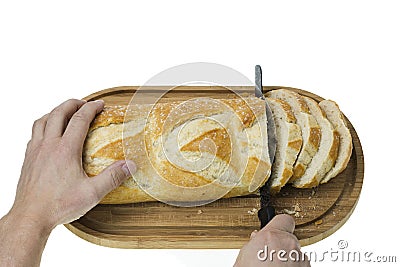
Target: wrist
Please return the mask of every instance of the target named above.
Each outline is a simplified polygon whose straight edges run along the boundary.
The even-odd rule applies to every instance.
[[[12,208],[4,217],[0,219],[0,266],[39,266],[42,253],[52,229],[35,218],[27,216],[18,209]]]
[[[37,233],[43,236],[49,236],[51,232],[55,227],[49,223],[47,223],[45,219],[39,216],[35,216],[29,213],[17,208],[13,207],[5,217],[8,223],[15,228],[23,229],[23,230]]]

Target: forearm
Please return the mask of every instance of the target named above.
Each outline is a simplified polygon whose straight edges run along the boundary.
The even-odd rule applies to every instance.
[[[104,101],[93,101],[89,102],[71,99],[60,105],[34,123],[32,130],[32,138],[28,143],[14,204],[10,212],[0,220],[0,266],[39,266],[43,250],[52,229],[57,225],[70,222],[80,217],[92,208],[109,192],[116,188],[130,176],[136,169],[136,165],[130,161],[118,161],[107,168],[94,179],[88,177],[82,166],[82,149],[90,126],[96,114],[100,113],[104,106]]]
[[[48,238],[52,229],[45,226],[37,220],[33,219],[14,211],[11,211],[0,220],[0,266],[39,266],[40,264],[41,256]]]

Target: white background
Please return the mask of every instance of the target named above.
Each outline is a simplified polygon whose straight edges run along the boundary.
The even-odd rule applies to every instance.
[[[399,208],[398,133],[400,74],[399,5],[397,1],[256,1],[241,3],[236,1],[169,1],[66,1],[64,5],[53,1],[1,1],[0,6],[0,81],[1,103],[0,160],[1,164],[0,215],[5,214],[12,205],[26,144],[30,137],[31,126],[34,120],[68,98],[81,98],[95,91],[119,85],[141,85],[150,77],[167,68],[179,64],[200,61],[220,63],[233,68],[253,79],[254,64],[263,66],[264,85],[283,85],[305,89],[323,97],[336,100],[359,134],[365,154],[365,178],[361,197],[353,215],[343,227],[330,237],[316,244],[306,247],[307,251],[321,251],[336,249],[338,240],[347,240],[351,250],[372,251],[377,255],[396,255],[400,262],[398,219]],[[126,250],[106,248],[91,244],[75,236],[62,226],[58,226],[52,234],[43,255],[42,266],[231,266],[239,250]],[[332,262],[326,261],[312,266],[333,266]],[[380,266],[375,263],[364,266]]]

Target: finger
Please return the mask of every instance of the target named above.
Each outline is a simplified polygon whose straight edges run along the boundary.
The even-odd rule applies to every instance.
[[[44,137],[47,138],[61,137],[63,133],[68,122],[73,115],[86,101],[74,99],[71,99],[64,102],[51,111],[49,115],[45,129]]]
[[[276,216],[259,232],[264,231],[273,230],[273,229],[282,231],[290,233],[293,233],[295,228],[295,222],[293,218],[289,215],[285,214],[281,214]]]
[[[43,139],[48,118],[49,114],[46,114],[34,122],[32,129],[32,137],[31,139],[33,144]]]
[[[71,147],[76,149],[80,154],[82,150],[83,144],[87,134],[90,125],[97,113],[101,112],[104,107],[104,100],[97,100],[95,101],[88,102],[81,107],[72,117],[67,126],[63,137],[69,142]]]
[[[251,239],[252,239],[257,235],[258,231],[256,230],[255,230],[251,233],[250,238]]]
[[[91,180],[99,198],[98,201],[99,201],[108,193],[119,186],[129,177],[136,172],[137,167],[135,163],[131,161],[119,161],[114,163],[108,167],[101,173],[95,177],[91,178]]]
[[[305,267],[311,267],[310,261],[308,256],[307,255],[306,253],[305,256],[303,252],[302,255],[303,257],[304,255],[304,261]]]

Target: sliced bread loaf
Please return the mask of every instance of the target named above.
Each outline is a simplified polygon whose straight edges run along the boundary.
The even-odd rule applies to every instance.
[[[279,90],[274,90],[267,93],[267,97],[279,99],[284,101],[288,103],[292,110],[297,123],[300,127],[302,135],[302,147],[293,168],[293,176],[289,182],[292,182],[299,178],[303,176],[306,169],[309,164],[316,153],[319,147],[321,136],[321,131],[320,127],[315,119],[311,114],[309,109],[307,105],[303,99],[300,95],[294,92],[288,90],[282,89],[277,89]]]
[[[324,112],[325,112],[326,116],[331,123],[339,134],[340,142],[338,150],[338,156],[334,165],[330,171],[324,176],[320,183],[325,183],[337,175],[345,169],[350,159],[352,152],[352,139],[351,134],[347,126],[343,115],[340,110],[338,106],[334,101],[328,100],[324,100],[319,103],[319,105]]]
[[[320,108],[317,102],[312,99],[307,97],[303,97],[309,109],[312,116],[314,117],[321,128],[321,139],[318,151],[314,156],[305,171],[302,177],[296,179],[293,183],[293,187],[304,188],[309,188],[317,186],[327,172],[331,170],[336,160],[338,155],[339,139],[339,134],[333,127]]]
[[[271,191],[275,193],[280,191],[281,188],[286,184],[293,173],[293,165],[301,148],[302,144],[301,129],[296,123],[296,120],[290,107],[286,102],[278,99],[266,98],[271,109],[275,123],[276,131],[277,144],[275,158],[272,168],[271,178]]]

